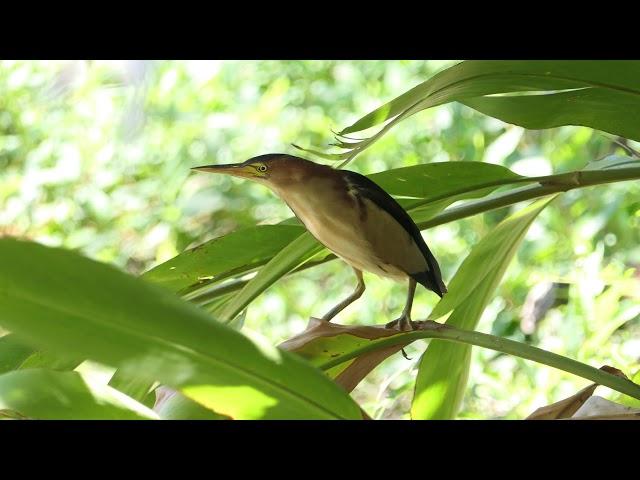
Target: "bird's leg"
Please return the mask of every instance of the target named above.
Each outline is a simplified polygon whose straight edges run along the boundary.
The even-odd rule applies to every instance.
[[[330,310],[321,320],[329,321],[349,305],[362,296],[365,290],[365,284],[363,280],[363,276],[362,271],[355,268],[353,268],[358,280],[358,283],[353,293]]]
[[[395,328],[401,331],[411,331],[415,329],[412,321],[411,320],[411,310],[416,288],[416,281],[410,277],[408,294],[406,303],[403,311],[401,317],[393,321],[386,324],[385,327],[391,329]]]

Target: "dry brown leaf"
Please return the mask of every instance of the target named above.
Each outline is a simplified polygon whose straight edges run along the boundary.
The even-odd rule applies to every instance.
[[[307,327],[304,331],[287,340],[277,347],[294,352],[300,350],[310,342],[321,337],[330,337],[342,334],[348,334],[367,339],[376,339],[391,336],[400,333],[396,330],[387,329],[384,325],[370,326],[355,326],[343,325],[325,321],[317,318],[311,317]]]
[[[364,354],[355,359],[355,360],[333,380],[344,388],[347,392],[351,392],[371,371],[386,359],[392,355],[398,352],[409,343],[388,347]]]
[[[623,416],[626,419],[636,419],[640,420],[640,410],[625,405],[619,404],[598,396],[592,396],[586,401],[572,417],[574,419],[622,419]]]
[[[637,412],[623,414],[613,415],[602,415],[586,417],[580,417],[568,419],[563,420],[640,420],[640,411],[635,411]]]
[[[399,334],[398,330],[387,329],[384,325],[368,326],[354,326],[342,325],[328,322],[312,317],[307,327],[304,331],[279,345],[282,349],[297,353],[309,358],[304,349],[320,339],[324,339],[341,335],[349,335],[367,340],[376,340]],[[367,375],[378,365],[390,356],[400,351],[411,342],[407,342],[366,353],[356,358],[333,379],[347,391],[351,392],[360,382]],[[433,328],[435,322],[429,321],[415,322],[417,329]],[[346,352],[332,354],[336,356]]]
[[[599,385],[594,383],[578,392],[572,396],[558,402],[540,408],[533,412],[530,416],[525,419],[529,420],[543,420],[566,419],[572,418],[577,411],[582,407],[593,394],[595,390]],[[627,379],[626,375],[618,369],[605,365],[599,369],[606,372]]]

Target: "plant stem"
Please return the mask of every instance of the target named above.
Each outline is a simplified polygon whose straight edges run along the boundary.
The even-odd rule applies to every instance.
[[[407,344],[419,339],[431,338],[483,347],[540,363],[584,378],[640,400],[640,386],[629,380],[611,374],[569,358],[535,347],[519,342],[474,331],[460,329],[450,326],[431,321],[422,322],[419,330],[405,333],[401,333],[360,348],[330,360],[319,366],[323,370],[327,370],[335,366],[369,352],[398,344]]]
[[[568,191],[574,189],[627,180],[640,179],[640,167],[632,167],[607,170],[587,170],[571,172],[565,174],[553,175],[546,178],[542,177],[538,178],[539,184],[519,188],[498,194],[492,197],[468,202],[461,206],[448,209],[429,220],[417,224],[420,229],[425,229],[484,212],[511,205],[516,203],[541,197],[554,193]]]

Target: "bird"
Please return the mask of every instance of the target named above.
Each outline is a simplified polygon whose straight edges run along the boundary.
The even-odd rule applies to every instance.
[[[229,175],[254,181],[267,187],[284,201],[310,233],[323,245],[352,267],[357,279],[356,289],[323,316],[321,320],[330,321],[349,305],[361,297],[366,287],[361,272],[365,271],[401,282],[408,282],[408,295],[400,318],[385,324],[387,328],[405,331],[416,330],[416,325],[411,319],[411,311],[417,283],[441,297],[447,292],[438,263],[426,244],[417,226],[409,215],[391,195],[369,178],[356,172],[320,164],[296,156],[280,153],[258,155],[241,163],[198,166],[191,169],[195,171]]]

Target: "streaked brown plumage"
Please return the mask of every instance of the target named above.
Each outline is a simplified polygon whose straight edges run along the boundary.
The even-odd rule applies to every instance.
[[[324,320],[330,320],[353,301],[361,296],[365,289],[361,271],[367,271],[396,281],[409,281],[409,293],[406,306],[401,317],[387,325],[411,330],[410,311],[417,282],[441,296],[446,292],[438,264],[425,243],[418,228],[410,217],[396,201],[375,183],[366,177],[351,171],[335,169],[287,154],[269,154],[252,158],[240,164],[230,165],[212,165],[195,168],[201,171],[228,174],[253,180],[268,187],[284,200],[313,236],[330,250],[353,267],[358,279],[358,286],[353,293],[324,316]]]

